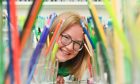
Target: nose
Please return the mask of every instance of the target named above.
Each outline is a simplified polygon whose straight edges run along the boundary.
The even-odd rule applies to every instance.
[[[74,49],[73,50],[73,45],[74,45],[72,41],[69,45],[65,46],[69,51],[73,51]]]

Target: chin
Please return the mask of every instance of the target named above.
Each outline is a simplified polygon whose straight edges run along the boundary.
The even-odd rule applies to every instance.
[[[59,62],[66,62],[68,60],[58,59]]]
[[[56,56],[56,58],[57,58],[59,62],[66,62],[68,60],[62,57]]]
[[[56,60],[57,58],[59,62],[66,62],[67,60],[67,59],[63,57],[63,56],[58,53],[56,55]]]
[[[58,50],[58,52],[56,54],[56,60],[57,58],[59,62],[65,62],[70,59],[68,58],[70,57],[65,56],[61,51],[62,50]]]

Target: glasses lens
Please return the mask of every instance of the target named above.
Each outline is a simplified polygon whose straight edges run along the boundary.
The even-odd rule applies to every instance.
[[[74,45],[74,50],[76,51],[80,51],[82,48],[82,44],[80,44],[75,42]]]
[[[78,42],[72,40],[70,36],[66,34],[61,34],[61,40],[62,44],[66,46],[70,44],[72,41],[73,43],[73,49],[76,51],[80,51],[82,48],[82,44]]]
[[[62,44],[67,45],[69,45],[71,43],[71,39],[69,35],[62,35],[61,34],[62,38],[61,40]]]
[[[74,50],[76,50],[76,51],[80,49],[80,45],[78,43],[74,43]]]

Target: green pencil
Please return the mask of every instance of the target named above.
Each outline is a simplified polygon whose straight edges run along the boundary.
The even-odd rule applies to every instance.
[[[4,0],[0,0],[0,84],[3,84],[4,82],[4,78],[3,80],[4,74],[4,60],[3,56],[4,58],[3,53],[4,49],[3,51],[4,48],[3,47],[3,34],[2,36],[3,31],[2,30],[3,26],[3,22],[2,11],[3,13],[2,8],[2,1]]]

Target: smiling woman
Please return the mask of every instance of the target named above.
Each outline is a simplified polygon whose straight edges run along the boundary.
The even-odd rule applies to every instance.
[[[84,46],[83,47],[84,41],[84,35],[82,27],[80,23],[80,21],[82,18],[81,16],[76,13],[70,12],[66,12],[64,13],[63,13],[58,16],[57,17],[54,22],[51,29],[51,32],[54,32],[55,29],[57,24],[59,23],[59,21],[63,19],[64,21],[60,34],[60,37],[59,37],[57,42],[59,47],[57,52],[56,55],[57,60],[58,58],[59,63],[59,67],[57,81],[59,84],[63,84],[64,80],[63,77],[70,75],[74,75],[74,78],[78,80],[80,80],[84,72],[87,68],[87,60],[89,55],[88,54]]]
[[[79,50],[83,50],[81,48],[82,45],[83,47],[82,43],[83,39],[84,34],[83,36],[82,28],[79,26],[81,25],[75,24],[70,27],[68,27],[68,29],[64,31],[61,35],[59,40],[58,41],[59,47],[58,51],[56,55],[57,59],[61,62],[64,62],[74,58],[78,54]],[[73,31],[78,31],[76,33]]]

